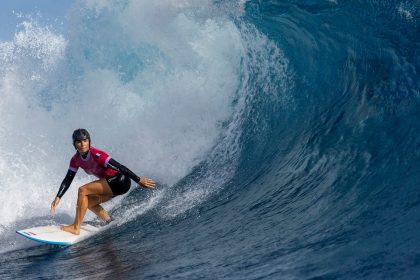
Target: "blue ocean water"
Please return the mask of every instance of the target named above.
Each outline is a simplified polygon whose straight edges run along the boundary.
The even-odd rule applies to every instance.
[[[417,1],[145,1],[78,1],[69,13],[69,33],[61,34],[32,18],[20,25],[12,42],[0,42],[1,111],[0,170],[0,247],[0,279],[372,279],[418,279],[420,275],[419,215],[420,209],[420,160],[419,6]],[[155,179],[160,183],[156,192],[134,187],[129,194],[106,205],[118,224],[100,234],[68,248],[40,246],[15,235],[14,231],[29,225],[72,221],[77,186],[92,179],[80,173],[59,207],[59,215],[51,216],[47,212],[73,152],[69,138],[73,128],[84,126],[92,131],[94,145],[104,149],[138,173]]]

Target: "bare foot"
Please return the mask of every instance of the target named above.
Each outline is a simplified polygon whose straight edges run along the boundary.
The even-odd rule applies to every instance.
[[[80,233],[80,228],[76,228],[74,225],[74,224],[66,226],[61,226],[61,230],[72,233],[72,234],[79,235]]]

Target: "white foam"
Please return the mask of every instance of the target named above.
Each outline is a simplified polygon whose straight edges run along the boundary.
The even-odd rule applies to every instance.
[[[68,36],[56,33],[51,27],[41,26],[34,21],[22,24],[13,41],[0,43],[0,132],[2,136],[0,140],[0,228],[7,228],[23,219],[48,215],[49,207],[66,172],[69,160],[74,152],[70,138],[73,130],[82,126],[92,133],[92,144],[107,151],[115,158],[140,175],[151,177],[168,186],[172,186],[191,171],[193,167],[210,156],[215,167],[203,177],[203,181],[184,188],[182,193],[160,191],[146,202],[150,207],[133,208],[128,214],[129,220],[163,201],[168,204],[161,210],[164,217],[172,217],[185,212],[204,200],[233,176],[239,151],[240,126],[251,91],[248,84],[249,76],[258,72],[257,80],[263,83],[266,76],[283,75],[285,71],[284,58],[278,48],[256,30],[238,26],[216,12],[211,1],[128,1],[123,5],[98,0],[77,2],[72,12]],[[92,179],[80,171],[70,189],[63,198],[57,210],[62,214],[74,215],[77,187]],[[276,85],[267,84],[259,94],[275,95]],[[115,201],[105,206],[111,209],[119,200]],[[248,67],[255,67],[259,71],[250,71]],[[228,161],[228,167],[218,168]]]
[[[96,30],[89,27],[101,28],[94,23],[83,28],[76,26],[72,29],[68,39],[57,33],[50,27],[41,26],[35,22],[25,22],[12,41],[2,43],[0,48],[2,72],[0,77],[1,111],[0,129],[3,136],[0,140],[0,149],[5,156],[0,159],[0,178],[2,201],[0,208],[0,225],[7,226],[20,219],[48,212],[50,204],[67,169],[69,159],[74,151],[69,138],[74,128],[85,127],[91,132],[93,145],[108,151],[117,159],[142,176],[152,177],[163,183],[171,185],[188,173],[194,165],[203,160],[220,133],[221,125],[232,113],[231,101],[237,87],[239,58],[236,48],[240,42],[232,23],[209,20],[199,23],[175,10],[169,18],[171,10],[154,2],[142,7],[132,0],[116,21],[111,17],[105,19],[125,31],[128,42],[120,42],[117,29],[106,38],[95,37]],[[161,55],[148,57],[147,63],[127,81],[122,79],[119,70],[125,65],[104,65],[98,54],[102,46],[105,50],[109,44],[137,51],[134,55],[145,58],[141,52],[146,45]],[[126,16],[129,10],[140,11],[146,9],[145,13],[157,12],[168,21],[156,27],[154,18],[144,17],[142,27],[149,26],[150,36],[139,37],[127,27],[139,25],[139,16]],[[70,191],[64,198],[58,210],[73,216],[76,185],[91,179],[79,174]],[[108,2],[100,1],[87,1],[88,6],[100,17]],[[73,24],[78,24],[88,19],[82,17],[77,18],[77,8]],[[96,52],[97,56],[86,57],[83,52]],[[91,45],[85,41],[90,38],[100,40]]]

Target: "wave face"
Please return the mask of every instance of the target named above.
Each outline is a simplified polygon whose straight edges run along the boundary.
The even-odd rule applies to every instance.
[[[418,10],[411,1],[357,1],[350,4],[339,1],[188,1],[78,1],[69,13],[69,28],[64,35],[30,17],[19,25],[12,41],[0,42],[0,132],[0,198],[0,278],[26,279],[31,275],[44,278],[214,279],[414,279],[420,275],[418,245],[420,198],[420,120]],[[155,192],[133,187],[129,194],[105,204],[118,224],[99,235],[66,249],[35,245],[14,234],[15,230],[33,225],[70,222],[73,218],[78,186],[93,179],[80,173],[64,197],[54,218],[49,215],[49,206],[68,167],[68,160],[74,152],[70,138],[71,131],[83,126],[91,132],[93,145],[104,150],[139,174],[154,178],[160,183]]]

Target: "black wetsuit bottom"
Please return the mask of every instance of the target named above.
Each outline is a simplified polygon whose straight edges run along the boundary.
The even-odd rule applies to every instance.
[[[116,196],[124,194],[129,191],[131,184],[131,179],[123,174],[119,172],[117,174],[112,177],[106,179],[111,189],[114,196]]]

